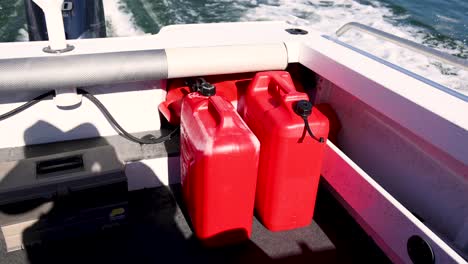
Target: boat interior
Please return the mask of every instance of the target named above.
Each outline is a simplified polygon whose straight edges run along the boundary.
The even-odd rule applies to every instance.
[[[0,116],[49,91],[55,92],[21,112],[0,120],[0,223],[4,238],[0,255],[0,263],[22,263],[102,261],[111,262],[157,262],[252,263],[465,263],[468,255],[468,125],[466,96],[454,93],[428,80],[318,32],[282,22],[257,22],[167,26],[157,35],[123,38],[69,40],[66,44],[75,47],[70,53],[48,54],[41,51],[49,42],[13,43],[0,44]],[[290,231],[270,232],[254,219],[252,238],[244,244],[214,249],[202,247],[194,236],[180,192],[180,144],[177,134],[161,144],[139,144],[126,139],[99,107],[75,89],[82,89],[96,97],[122,127],[137,137],[169,135],[175,128],[157,108],[165,102],[172,83],[189,81],[196,77],[203,77],[210,82],[234,82],[238,98],[232,103],[240,110],[243,93],[256,74],[265,71],[285,71],[290,74],[298,91],[306,92],[313,105],[327,105],[329,110],[330,134],[326,144],[314,219],[310,226]],[[47,244],[40,243],[40,218],[60,208],[60,201],[45,201],[34,204],[20,202],[15,198],[28,196],[21,187],[47,180],[65,179],[66,174],[51,179],[38,177],[40,170],[55,169],[42,161],[59,159],[67,165],[65,170],[74,172],[77,155],[82,157],[81,164],[89,172],[110,172],[122,166],[129,189],[116,198],[111,190],[95,191],[94,195],[128,200],[128,222],[119,228],[108,228],[98,235]],[[92,203],[91,194],[85,192],[80,199]],[[66,105],[77,99],[79,104]]]

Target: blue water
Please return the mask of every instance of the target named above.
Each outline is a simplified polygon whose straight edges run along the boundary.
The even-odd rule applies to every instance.
[[[468,0],[380,0],[393,9],[396,14],[407,14],[408,17],[399,22],[421,27],[426,29],[435,35],[434,37],[438,37],[442,38],[446,37],[456,39],[462,41],[466,46],[468,39]]]
[[[136,25],[148,33],[156,33],[160,27],[168,24],[181,23],[213,22],[226,21],[236,21],[241,19],[244,13],[250,9],[263,5],[277,6],[289,1],[262,0],[242,1],[221,1],[199,0],[192,1],[182,0],[155,1],[137,0],[124,0],[123,2],[128,9],[121,12],[131,12],[134,16]],[[363,4],[372,5],[380,5],[390,8],[394,14],[385,18],[391,20],[397,25],[410,25],[418,27],[432,33],[434,38],[442,41],[448,38],[458,40],[467,45],[468,37],[468,0],[378,0],[374,1],[357,1]],[[18,30],[23,27],[25,22],[24,17],[22,0],[15,1],[11,0],[0,0],[0,42],[17,40]],[[305,1],[317,7],[317,13],[323,8],[333,6],[334,2],[344,2],[342,1]]]

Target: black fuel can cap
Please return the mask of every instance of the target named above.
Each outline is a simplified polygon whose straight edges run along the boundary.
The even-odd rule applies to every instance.
[[[199,89],[198,91],[201,95],[206,96],[212,96],[216,94],[216,89],[215,85],[212,84],[207,82],[203,82],[199,87]]]
[[[296,113],[297,114],[302,117],[307,117],[311,115],[312,111],[312,103],[306,100],[301,100],[297,102],[294,109]]]

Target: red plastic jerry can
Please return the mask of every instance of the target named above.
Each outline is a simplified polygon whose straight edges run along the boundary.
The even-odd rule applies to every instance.
[[[182,100],[181,115],[181,180],[184,200],[190,216],[195,234],[207,246],[220,246],[239,242],[248,239],[251,233],[260,145],[258,140],[241,118],[230,102],[220,96],[215,95],[211,92],[202,92],[189,94]]]
[[[243,115],[246,122],[260,141],[261,147],[257,185],[255,207],[258,216],[262,222],[269,230],[276,231],[298,228],[310,224],[312,219],[320,175],[321,166],[329,128],[328,120],[319,110],[311,105],[305,93],[297,92],[289,73],[282,71],[258,73],[247,90]],[[308,133],[307,124],[310,129],[310,137]]]

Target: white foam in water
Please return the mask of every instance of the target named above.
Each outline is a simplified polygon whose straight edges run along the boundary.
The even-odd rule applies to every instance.
[[[21,42],[25,41],[29,41],[29,36],[27,30],[26,31],[27,26],[25,23],[24,27],[19,29],[18,34],[16,41]]]
[[[281,0],[275,4],[261,4],[257,7],[249,10],[242,19],[246,21],[259,20],[285,20],[296,24],[309,26],[332,37],[339,27],[349,22],[359,22],[422,44],[424,36],[428,34],[422,29],[410,26],[396,26],[387,21],[384,17],[395,17],[391,10],[374,2],[374,7],[347,0],[321,1],[303,0]],[[468,96],[468,72],[464,70],[435,61],[426,57],[377,38],[351,30],[339,39],[343,41],[420,75],[426,78],[462,93]],[[455,54],[460,51],[444,48],[441,42],[436,48],[444,52]]]
[[[141,35],[145,34],[141,29],[137,27],[133,16],[122,1],[118,0],[103,0],[104,9],[107,25],[108,23],[108,36],[117,36],[119,37]]]

